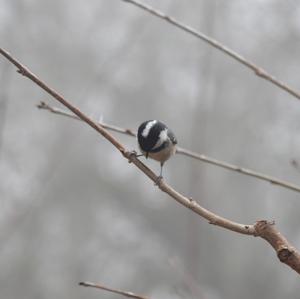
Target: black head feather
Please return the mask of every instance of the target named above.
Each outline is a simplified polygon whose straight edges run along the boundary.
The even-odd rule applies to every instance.
[[[177,144],[177,140],[173,132],[163,123],[159,121],[153,120],[149,120],[144,122],[139,126],[137,135],[140,148],[145,152],[157,152],[164,148],[170,142],[168,141],[167,141],[160,146],[154,149],[153,148],[156,144],[159,138],[160,133],[165,130],[167,129],[167,134],[173,144]],[[147,126],[148,124],[148,128],[147,130]]]

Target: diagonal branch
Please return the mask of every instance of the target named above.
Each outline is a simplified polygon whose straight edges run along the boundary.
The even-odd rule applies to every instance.
[[[79,285],[87,287],[91,287],[103,290],[116,294],[122,295],[129,298],[138,299],[148,299],[147,297],[130,292],[124,291],[121,290],[108,287],[105,286],[100,284],[96,284],[91,282],[80,282]]]
[[[269,182],[269,183],[280,186],[284,188],[292,190],[300,193],[300,186],[291,183],[277,178],[272,176],[257,172],[253,170],[242,167],[212,158],[202,154],[197,153],[181,147],[177,147],[176,153],[199,160],[203,162],[227,169],[228,170]],[[77,116],[70,112],[61,108],[53,107],[48,104],[44,102],[40,102],[37,106],[39,109],[43,109],[55,114],[69,117],[75,119],[80,120]],[[99,125],[108,130],[124,134],[135,137],[137,133],[133,130],[124,128],[101,122],[98,122]]]
[[[206,219],[211,223],[243,234],[254,235],[255,231],[254,226],[241,224],[228,220],[209,211],[202,207],[195,201],[187,197],[182,195],[162,180],[150,169],[136,157],[136,153],[128,150],[114,137],[103,127],[95,122],[68,101],[36,76],[7,52],[0,47],[0,53],[18,68],[18,72],[31,80],[58,101],[70,110],[83,121],[93,128],[118,149],[125,158],[130,162],[131,162],[155,183],[159,182],[158,187],[180,203]]]
[[[159,179],[154,172],[138,159],[135,152],[129,151],[114,137],[102,126],[98,124],[91,119],[45,83],[3,49],[0,47],[0,54],[17,67],[19,73],[28,78],[58,101],[69,109],[81,119],[98,132],[115,147],[116,147],[125,158],[139,169],[148,177],[157,184],[161,191],[166,193],[175,200],[182,205],[209,221],[209,223],[216,225],[235,232],[247,235],[258,236],[264,239],[272,245],[281,261],[283,262],[300,274],[300,254],[280,233],[273,225],[274,224],[266,221],[259,221],[252,225],[241,224],[222,217],[204,208],[194,200],[183,195],[178,192],[164,181]],[[259,229],[262,222],[262,229]]]
[[[139,1],[135,0],[121,0],[127,2],[136,6],[157,17],[190,34],[204,41],[245,66],[253,71],[258,76],[270,82],[293,96],[298,99],[300,99],[300,93],[289,86],[285,83],[277,79],[262,68],[246,59],[243,56],[232,50],[216,40],[193,28],[171,17],[160,11],[155,9],[149,5],[147,5]]]

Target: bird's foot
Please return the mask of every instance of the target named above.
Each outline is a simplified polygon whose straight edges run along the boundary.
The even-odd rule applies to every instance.
[[[154,183],[155,186],[160,186],[160,185],[163,180],[163,176],[159,175],[161,176],[158,176]]]
[[[129,155],[129,157],[128,162],[131,163],[132,162],[131,157],[133,157],[137,158],[143,156],[143,154],[139,154],[134,150],[132,150]]]
[[[132,152],[131,150],[131,155],[137,157],[145,156],[141,153],[139,155],[134,149]]]

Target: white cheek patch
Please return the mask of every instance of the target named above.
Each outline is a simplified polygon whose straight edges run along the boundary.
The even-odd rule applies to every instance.
[[[155,120],[148,122],[146,126],[142,132],[142,136],[145,138],[147,137],[150,131],[150,129],[158,122]]]
[[[170,138],[168,136],[167,134],[168,130],[167,128],[165,129],[164,130],[160,132],[159,137],[157,142],[152,149],[155,149],[159,147]]]

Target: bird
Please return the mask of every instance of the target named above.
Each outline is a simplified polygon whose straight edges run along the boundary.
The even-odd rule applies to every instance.
[[[144,155],[147,159],[148,157],[160,162],[160,172],[159,179],[162,179],[163,168],[164,164],[176,151],[177,140],[172,130],[167,127],[163,122],[156,120],[147,120],[140,124],[138,128],[137,137],[138,144],[143,156]]]

